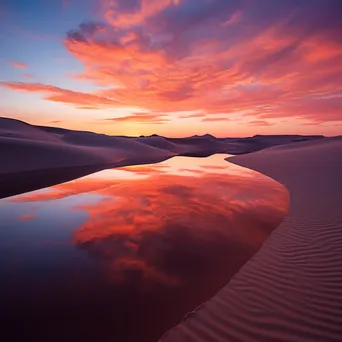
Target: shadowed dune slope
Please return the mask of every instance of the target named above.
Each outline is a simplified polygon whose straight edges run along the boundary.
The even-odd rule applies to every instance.
[[[35,126],[18,120],[0,117],[0,174],[67,167],[73,167],[99,165],[110,167],[155,162],[177,155],[203,156],[218,153],[239,154],[253,151],[258,149],[285,143],[293,140],[293,136],[263,136],[244,139],[218,139],[210,135],[198,137],[171,139],[157,136],[134,138],[135,137],[112,136],[90,132],[70,130],[52,127]],[[301,139],[318,139],[323,137],[315,136],[305,136]]]
[[[176,342],[267,341],[342,341],[342,172],[342,137],[336,137],[275,147],[250,154],[229,158],[230,162],[256,170],[273,178],[286,186],[290,192],[291,199],[289,215],[284,221],[270,236],[256,255],[246,263],[230,282],[219,293],[161,338],[163,342]]]
[[[55,131],[59,133],[53,133],[20,121],[6,118],[0,118],[0,174],[37,170],[65,167],[72,167],[96,165],[105,165],[112,167],[128,164],[158,162],[174,155],[171,151],[166,151],[162,149],[144,144],[132,139],[108,136],[89,132],[82,132],[65,130]]]
[[[30,140],[37,141],[52,142],[57,143],[61,142],[59,138],[55,135],[44,131],[39,128],[18,120],[0,117],[0,137],[7,138],[12,138]]]
[[[18,120],[0,117],[0,198],[6,197],[71,180],[102,169],[131,165],[146,164],[159,162],[174,156],[206,156],[216,153],[241,154],[280,144],[286,144],[296,139],[323,139],[319,136],[259,136],[250,138],[234,139],[219,139],[209,135],[173,139],[155,135],[141,138],[118,136],[112,136],[84,131],[78,131],[52,127],[35,126]]]
[[[157,136],[152,136],[150,137],[142,137],[136,138],[136,140],[142,143],[147,145],[156,147],[161,148],[165,150],[170,151],[177,153],[181,152],[183,150],[179,147],[180,146],[169,141],[163,137]]]

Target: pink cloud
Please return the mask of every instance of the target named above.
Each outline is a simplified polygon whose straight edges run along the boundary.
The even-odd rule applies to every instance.
[[[178,5],[182,0],[141,0],[140,5],[138,10],[128,11],[123,10],[123,6],[122,6],[119,1],[104,0],[105,13],[105,17],[108,22],[113,26],[122,27],[129,27],[129,26],[142,24],[151,17],[157,15],[167,8],[172,5]]]
[[[26,63],[15,61],[10,61],[10,63],[9,61],[10,65],[16,68],[20,69],[24,69],[28,68],[28,65]]]
[[[123,117],[114,118],[106,119],[106,120],[114,122],[127,122],[146,123],[163,124],[169,122],[169,120],[165,114],[148,114],[142,113],[144,114],[131,115]]]
[[[253,121],[250,121],[249,124],[255,126],[261,126],[265,127],[270,126],[272,125],[268,122],[263,120],[257,120]]]
[[[231,16],[231,17],[221,24],[224,28],[225,27],[236,24],[241,19],[242,13],[241,11],[238,11],[234,13]]]
[[[166,7],[173,11],[182,11],[182,1],[175,7],[171,1],[165,1],[157,10],[142,10],[132,13],[126,9],[119,20],[120,7],[115,15],[115,22],[120,29],[113,30],[113,22],[109,19],[109,26],[88,24],[70,33],[65,43],[66,49],[85,64],[85,72],[78,77],[91,80],[100,85],[116,86],[98,93],[105,97],[115,98],[127,106],[141,106],[153,111],[194,111],[201,110],[207,113],[180,117],[180,118],[201,117],[213,113],[228,113],[238,111],[251,111],[256,118],[266,112],[261,108],[267,105],[273,109],[274,114],[281,113],[287,104],[310,91],[320,96],[322,90],[328,92],[336,89],[338,80],[336,75],[342,72],[338,63],[332,64],[322,72],[311,72],[319,67],[321,71],[329,60],[338,58],[342,61],[342,50],[329,39],[322,40],[322,35],[313,35],[304,40],[298,40],[296,36],[288,33],[278,24],[262,29],[256,29],[248,39],[244,39],[231,43],[225,28],[207,25],[206,29],[217,38],[208,40],[195,35],[193,41],[189,41],[180,49],[184,42],[184,32],[179,37],[175,32],[157,32],[148,36],[144,34],[145,29],[155,32],[154,20],[159,24]],[[241,10],[235,10],[224,26],[248,19]],[[193,27],[183,27],[194,33],[202,28],[200,22]],[[315,57],[316,50],[322,50],[322,45],[330,47]],[[309,116],[311,114],[297,111],[298,117]],[[145,15],[152,18],[150,23],[144,21]],[[306,77],[311,81],[304,85]],[[209,119],[209,121],[219,121],[222,119]],[[223,40],[227,34],[227,45]],[[133,24],[141,26],[137,30]],[[175,21],[180,20],[175,15]],[[307,72],[302,73],[303,67]]]
[[[182,119],[197,118],[202,118],[206,116],[208,114],[201,112],[197,112],[199,113],[183,114],[178,117]]]
[[[46,85],[38,83],[7,82],[0,82],[0,86],[3,86],[11,89],[29,92],[34,92],[46,94],[45,99],[55,102],[59,102],[75,106],[80,108],[93,109],[97,109],[107,107],[114,107],[120,105],[117,101],[104,97],[93,94],[78,92],[53,86],[51,85]]]
[[[22,75],[24,78],[27,78],[30,79],[35,77],[31,74],[26,73]]]
[[[223,122],[232,121],[228,118],[224,117],[217,117],[213,116],[211,117],[206,117],[201,120],[203,122]]]
[[[83,23],[76,29],[68,32],[64,45],[68,52],[85,66],[83,72],[72,76],[82,81],[92,81],[95,85],[106,87],[101,91],[88,94],[46,85],[2,84],[15,90],[23,90],[47,94],[45,99],[85,108],[115,108],[119,106],[139,107],[151,112],[197,112],[178,116],[179,119],[198,118],[203,122],[228,121],[231,113],[245,113],[253,125],[263,125],[264,119],[287,117],[315,122],[330,121],[342,121],[342,109],[338,93],[342,91],[342,26],[337,13],[342,7],[332,0],[328,0],[320,3],[304,0],[297,4],[267,0],[258,3],[221,0],[197,0],[195,9],[191,1],[167,0],[145,0],[115,1],[103,0],[102,5],[102,23],[91,22]],[[136,121],[136,117],[132,116],[115,121]],[[214,116],[223,113],[227,115],[226,119]],[[145,116],[145,120],[155,120],[155,116]]]

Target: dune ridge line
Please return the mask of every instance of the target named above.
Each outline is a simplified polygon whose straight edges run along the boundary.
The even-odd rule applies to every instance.
[[[192,156],[203,157],[217,153],[236,154],[248,153],[276,145],[305,140],[322,140],[324,136],[302,136],[298,135],[270,136],[256,136],[248,138],[217,138],[207,134],[202,136],[195,136],[184,138],[167,138],[157,135],[136,137],[112,136],[83,131],[75,131],[62,128],[53,127],[35,126],[22,121],[8,118],[0,117],[0,198],[11,196],[49,186],[77,178],[104,169],[123,166],[156,163],[175,156]]]

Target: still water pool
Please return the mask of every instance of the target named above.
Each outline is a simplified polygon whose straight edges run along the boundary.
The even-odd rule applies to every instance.
[[[0,283],[2,336],[1,340],[68,341],[152,342],[177,323],[190,311],[213,296],[260,247],[269,234],[280,224],[288,210],[288,194],[284,187],[272,180],[250,170],[233,165],[224,160],[227,156],[218,154],[207,158],[176,157],[158,164],[128,167],[103,171],[67,183],[9,198],[0,201]]]

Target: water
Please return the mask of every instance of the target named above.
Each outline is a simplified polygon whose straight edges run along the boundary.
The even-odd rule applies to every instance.
[[[135,341],[144,342],[157,341],[162,334],[180,321],[190,311],[213,296],[260,247],[269,234],[283,219],[288,209],[288,193],[281,185],[259,174],[226,162],[225,155],[215,155],[207,158],[177,157],[155,165],[139,166],[103,171],[77,180],[0,201],[0,283],[2,335],[3,340],[65,341]]]

